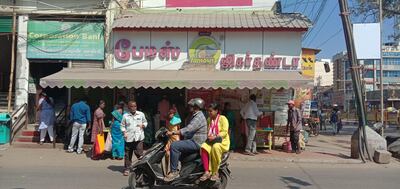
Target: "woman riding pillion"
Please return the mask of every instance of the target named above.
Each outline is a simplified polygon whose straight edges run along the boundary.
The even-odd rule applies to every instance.
[[[219,181],[219,176],[218,172],[219,168],[222,158],[223,153],[228,152],[230,145],[230,141],[228,132],[229,130],[229,124],[228,120],[224,115],[220,115],[220,111],[219,104],[213,102],[208,108],[208,113],[210,117],[208,120],[208,137],[205,143],[202,144],[201,149],[201,157],[203,164],[205,172],[199,181],[204,181],[208,179],[215,181]]]

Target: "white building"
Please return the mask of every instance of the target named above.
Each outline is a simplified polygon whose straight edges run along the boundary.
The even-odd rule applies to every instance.
[[[314,87],[315,86],[319,86],[323,87],[328,86],[332,86],[333,84],[333,64],[331,60],[329,59],[320,59],[322,60],[317,60],[315,64]],[[329,65],[330,70],[325,70],[325,64]],[[328,71],[330,72],[325,72]]]

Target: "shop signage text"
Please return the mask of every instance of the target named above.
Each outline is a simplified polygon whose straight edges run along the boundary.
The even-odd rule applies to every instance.
[[[53,21],[36,21],[30,20],[28,23],[28,35],[27,58],[34,59],[60,59],[83,60],[104,60],[104,39],[103,32],[104,24],[102,23],[67,22]]]
[[[178,60],[181,52],[181,49],[178,47],[174,47],[172,46],[170,41],[166,41],[164,46],[158,49],[154,46],[135,46],[130,40],[126,39],[121,39],[116,42],[114,50],[114,55],[116,59],[120,62],[126,62],[130,60],[130,59],[135,60],[154,60],[157,56],[160,60],[164,60],[167,61],[171,60],[175,61]]]
[[[258,71],[262,69],[267,70],[281,69],[288,70],[297,70],[299,66],[299,62],[300,58],[291,58],[291,60],[287,57],[278,57],[273,54],[272,54],[264,59],[261,58],[263,57],[251,57],[250,51],[249,53],[248,51],[244,57],[241,57],[237,56],[234,54],[229,54],[225,57],[220,59],[220,69],[223,70],[227,70],[236,68],[237,69],[250,69],[250,68],[255,71]]]

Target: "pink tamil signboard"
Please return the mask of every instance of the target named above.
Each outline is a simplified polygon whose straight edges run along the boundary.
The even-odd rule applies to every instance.
[[[180,7],[218,7],[237,6],[253,6],[253,0],[166,0],[166,6],[167,8]]]

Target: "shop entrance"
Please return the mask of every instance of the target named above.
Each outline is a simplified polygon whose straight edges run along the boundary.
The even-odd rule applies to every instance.
[[[51,75],[60,71],[65,67],[67,67],[67,63],[50,62],[30,61],[29,71],[30,75],[30,83],[29,88],[30,86],[29,103],[28,102],[29,110],[29,115],[36,115],[35,107],[38,101],[39,95],[42,90],[47,93],[47,95],[54,99],[56,115],[66,107],[68,100],[67,88],[49,88],[41,89],[39,84],[41,78]],[[30,116],[30,123],[35,122],[36,117]],[[31,88],[35,88],[36,86],[36,90]]]
[[[135,90],[135,96],[137,103],[139,109],[144,112],[149,114],[154,115],[158,113],[158,104],[162,99],[164,95],[167,98],[170,103],[170,105],[174,104],[178,107],[178,111],[181,115],[185,115],[186,110],[185,107],[185,89],[159,89],[161,88],[151,89],[139,88]]]
[[[0,50],[1,54],[0,59],[0,93],[4,93],[8,92],[10,80],[11,59],[11,52],[12,40],[11,35],[0,35]]]

